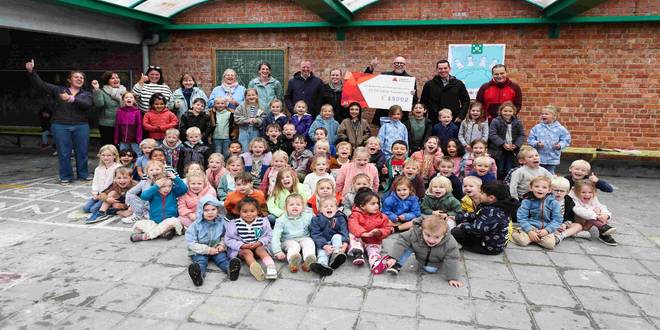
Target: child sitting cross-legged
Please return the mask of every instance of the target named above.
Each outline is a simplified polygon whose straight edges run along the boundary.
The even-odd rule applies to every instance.
[[[568,194],[570,187],[569,179],[568,181],[565,177],[556,176],[551,179],[551,186],[552,192],[556,200],[560,204],[560,208],[563,215],[563,222],[558,229],[556,234],[557,238],[556,240],[558,245],[565,238],[576,236],[577,233],[581,232],[583,228],[581,224],[575,222],[575,215],[573,209],[575,205],[574,201]]]
[[[93,213],[84,221],[88,224],[95,223],[108,218],[108,217],[104,210],[99,210],[104,201],[99,200],[99,195],[113,183],[115,170],[121,166],[119,162],[119,154],[116,147],[113,145],[108,144],[101,147],[98,154],[99,160],[99,166],[95,168],[92,184],[92,196],[83,207],[83,211]]]
[[[333,271],[343,264],[346,260],[346,252],[348,247],[349,237],[348,231],[347,218],[342,212],[338,211],[336,198],[325,198],[320,200],[319,205],[320,210],[318,215],[312,219],[311,228],[311,236],[314,241],[317,251],[317,262],[310,265],[311,270],[321,276],[327,276],[332,275]]]
[[[387,268],[386,264],[382,262],[381,251],[383,239],[390,235],[393,231],[387,216],[380,211],[380,196],[375,192],[368,188],[361,188],[355,197],[354,205],[349,220],[348,224],[350,236],[350,250],[354,257],[353,264],[359,266],[363,265],[365,261],[363,256],[365,251],[368,257],[370,267],[373,274],[380,274]]]
[[[421,217],[420,203],[418,197],[416,196],[410,180],[404,176],[399,176],[393,182],[391,191],[384,196],[383,203],[383,213],[387,216],[391,223],[390,224],[393,228],[395,232],[401,232],[410,229],[412,225],[412,220]]]
[[[300,267],[302,262],[302,270],[306,272],[310,272],[310,265],[316,261],[314,240],[310,237],[311,231],[311,220],[313,216],[310,212],[304,212],[305,205],[303,197],[299,194],[293,193],[287,196],[285,200],[286,206],[286,211],[276,220],[272,235],[272,239],[270,248],[276,259],[281,260],[287,259],[290,271],[295,274]]]
[[[611,213],[606,206],[600,203],[595,195],[597,191],[592,181],[588,180],[580,180],[575,183],[574,190],[569,194],[573,199],[575,203],[573,210],[575,214],[575,220],[583,226],[586,231],[593,227],[597,227],[599,235],[599,240],[607,245],[614,246],[618,244],[611,235],[616,232],[616,229],[608,224],[611,219]]]
[[[462,213],[461,203],[452,195],[452,186],[450,180],[443,176],[439,175],[432,179],[427,190],[422,202],[421,207],[423,214],[428,215],[433,215],[446,214],[450,217],[446,219],[450,225],[450,229],[455,226],[454,217],[458,214]]]
[[[175,235],[182,235],[183,227],[178,217],[177,204],[177,198],[185,194],[188,189],[182,179],[169,172],[167,177],[161,177],[157,179],[151,187],[141,193],[140,198],[149,202],[149,220],[139,220],[132,226],[135,233],[131,235],[130,240],[134,242],[154,239],[161,236],[170,240]]]
[[[196,213],[196,220],[186,230],[185,237],[188,249],[188,254],[193,261],[188,268],[188,272],[195,286],[202,286],[209,260],[210,259],[223,271],[228,273],[230,281],[234,281],[238,278],[241,266],[240,260],[234,257],[230,259],[227,255],[227,248],[224,243],[225,229],[225,210],[221,202],[217,200],[214,196],[204,196],[200,201]]]
[[[448,227],[445,219],[447,215],[434,215],[422,219],[418,219],[413,222],[412,229],[398,236],[394,242],[391,253],[385,258],[387,267],[395,271],[390,272],[396,274],[401,267],[397,260],[409,250],[414,251],[416,259],[423,270],[429,273],[438,273],[439,267],[443,267],[446,271],[448,284],[453,287],[459,288],[464,285],[460,280],[458,262],[459,264],[459,251],[457,242],[448,232]]]
[[[123,166],[116,169],[114,175],[114,179],[112,185],[99,194],[99,199],[102,203],[99,209],[99,212],[104,213],[105,217],[100,217],[96,220],[103,221],[109,219],[117,215],[123,217],[127,217],[131,215],[132,211],[126,203],[126,194],[132,187],[136,185],[136,182],[132,180],[132,169]]]
[[[251,174],[247,172],[239,172],[234,178],[235,186],[235,190],[228,193],[225,199],[224,204],[227,211],[227,217],[230,219],[238,218],[239,214],[237,206],[241,200],[247,197],[250,197],[256,200],[259,204],[260,216],[267,216],[268,214],[264,192],[253,188],[253,178]]]
[[[555,233],[563,221],[560,205],[555,199],[555,197],[550,193],[551,179],[540,176],[533,179],[530,183],[530,193],[528,198],[522,200],[521,204],[517,212],[517,222],[521,225],[519,229],[513,231],[512,236],[512,241],[519,246],[526,246],[533,242],[547,249],[554,249],[556,242]]]

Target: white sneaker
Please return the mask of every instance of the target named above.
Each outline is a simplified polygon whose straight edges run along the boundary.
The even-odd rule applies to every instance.
[[[132,215],[128,217],[123,217],[121,220],[122,223],[127,224],[132,224],[140,220],[142,220],[142,218],[135,215]]]
[[[277,279],[278,276],[277,271],[275,267],[267,267],[266,274],[266,279],[270,279],[274,280]]]

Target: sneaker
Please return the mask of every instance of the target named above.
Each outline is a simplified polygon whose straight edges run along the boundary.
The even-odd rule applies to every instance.
[[[130,241],[133,242],[144,241],[148,240],[148,238],[146,234],[144,233],[135,233],[130,236]]]
[[[365,261],[363,256],[363,252],[361,251],[357,251],[359,252],[354,252],[354,260],[352,261],[353,265],[360,266],[364,265]]]
[[[87,176],[89,177],[84,178],[83,181],[93,181],[93,177]]]
[[[611,235],[600,235],[599,238],[600,241],[607,245],[612,246],[617,246],[618,244]]]
[[[390,267],[386,270],[387,272],[388,273],[392,275],[398,275],[401,269],[401,265],[397,262],[391,267]]]
[[[329,265],[331,269],[336,269],[344,263],[347,259],[346,254],[340,252],[338,253],[334,253],[331,255]]]
[[[323,277],[327,276],[332,275],[334,269],[330,267],[317,262],[310,264],[310,267],[311,271]]]
[[[541,238],[541,239],[538,243],[541,247],[551,250],[555,248],[556,242],[555,236],[551,234]]]
[[[71,180],[60,180],[60,182],[59,183],[64,186],[67,186],[71,184]]]
[[[255,261],[251,264],[249,268],[250,272],[255,278],[258,281],[264,281],[265,279],[265,274],[262,267],[259,263]]]
[[[97,211],[93,213],[85,220],[86,225],[87,224],[92,224],[97,223],[104,220],[102,219],[108,215],[103,211]]]
[[[193,263],[189,265],[188,270],[189,275],[195,286],[201,286],[203,283],[203,278],[199,264],[195,263]]]
[[[272,266],[268,266],[266,271],[265,278],[270,280],[274,280],[277,279],[278,275],[277,271],[274,265],[270,265]]]
[[[387,263],[387,259],[388,261],[389,257],[385,256],[378,258],[371,267],[371,270],[372,274],[377,275],[382,273],[388,268]]]
[[[136,215],[132,215],[128,217],[123,217],[121,220],[122,223],[127,224],[132,224],[140,220],[142,220],[142,218]]]
[[[616,233],[616,228],[609,226],[611,225],[605,224],[598,229],[599,231],[600,236],[609,236],[615,233]]]
[[[591,233],[588,231],[584,231],[584,230],[579,232],[574,236],[577,238],[588,239],[588,240],[592,239]]]
[[[107,220],[111,219],[116,215],[108,213],[107,210],[105,214],[100,216],[97,218],[98,222],[106,221]]]
[[[59,155],[58,154],[58,153],[59,152],[55,151],[50,155],[55,156]]]
[[[290,261],[289,262],[289,268],[292,274],[293,273],[297,273],[301,263],[301,256],[297,254],[297,255],[292,256]]]
[[[305,272],[309,272],[310,270],[310,266],[311,264],[316,262],[316,256],[314,255],[310,255],[305,258],[302,266],[302,270]]]
[[[160,237],[164,239],[171,240],[175,235],[175,231],[172,229],[171,229],[160,235]]]
[[[230,281],[235,281],[238,279],[241,267],[241,263],[240,259],[236,258],[232,258],[229,262],[228,272]]]

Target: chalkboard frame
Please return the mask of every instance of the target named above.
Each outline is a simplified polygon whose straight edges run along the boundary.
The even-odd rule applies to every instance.
[[[229,51],[235,52],[246,51],[283,51],[284,63],[284,68],[283,77],[274,77],[279,80],[282,85],[284,90],[286,90],[288,84],[289,76],[289,47],[285,47],[283,48],[220,48],[212,50],[212,81],[214,82],[214,86],[217,86],[221,84],[221,73],[218,73],[218,62],[217,60],[218,52]],[[251,69],[251,74],[250,78],[245,81],[245,88],[251,79],[257,77],[257,67]],[[236,75],[241,75],[238,71]],[[235,70],[235,68],[231,68]]]

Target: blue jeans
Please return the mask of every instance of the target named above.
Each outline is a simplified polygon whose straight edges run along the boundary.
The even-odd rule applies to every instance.
[[[555,174],[555,170],[557,166],[558,165],[545,164],[541,164],[541,166],[549,171],[550,173]]]
[[[317,262],[325,266],[328,266],[329,256],[323,248],[322,245],[321,247],[317,247]],[[332,237],[330,242],[327,242],[332,245],[333,251],[339,251],[341,248],[343,242],[342,241],[342,236],[339,234],[334,234]]]
[[[498,179],[503,180],[508,173],[512,168],[514,163],[515,157],[515,153],[508,151],[503,151],[500,157],[496,161],[497,166],[498,170]]]
[[[53,135],[58,153],[59,173],[60,180],[73,180],[73,171],[70,160],[72,148],[75,151],[77,178],[83,180],[89,176],[88,167],[88,150],[90,129],[88,123],[80,124],[63,124],[53,123],[51,126],[51,131]]]
[[[210,258],[222,271],[227,272],[229,264],[229,259],[227,256],[226,252],[221,252],[215,255],[207,255],[195,254],[191,256],[192,262],[199,264],[201,272],[204,277],[208,266],[208,262]]]
[[[412,248],[406,248],[401,256],[397,259],[397,263],[402,266],[406,264],[407,259],[411,256],[413,252]]]
[[[141,150],[138,144],[136,143],[130,143],[120,142],[119,146],[120,148],[119,152],[120,151],[125,149],[129,149],[133,150],[138,157],[141,156]]]
[[[423,266],[422,268],[425,272],[430,273],[435,273],[439,270],[438,269],[437,267],[429,266]]]
[[[41,133],[41,135],[42,145],[44,146],[48,145],[48,136],[53,134],[48,130],[46,130]]]
[[[245,152],[249,151],[249,144],[252,139],[259,136],[259,130],[256,128],[252,126],[248,126],[246,127],[240,127],[239,132],[239,136],[238,140],[242,147],[242,150]]]
[[[228,157],[229,151],[230,139],[213,139],[214,152],[222,154],[226,159]]]
[[[90,213],[94,213],[99,210],[103,203],[101,200],[95,200],[91,198],[83,205],[82,210],[85,212]]]

